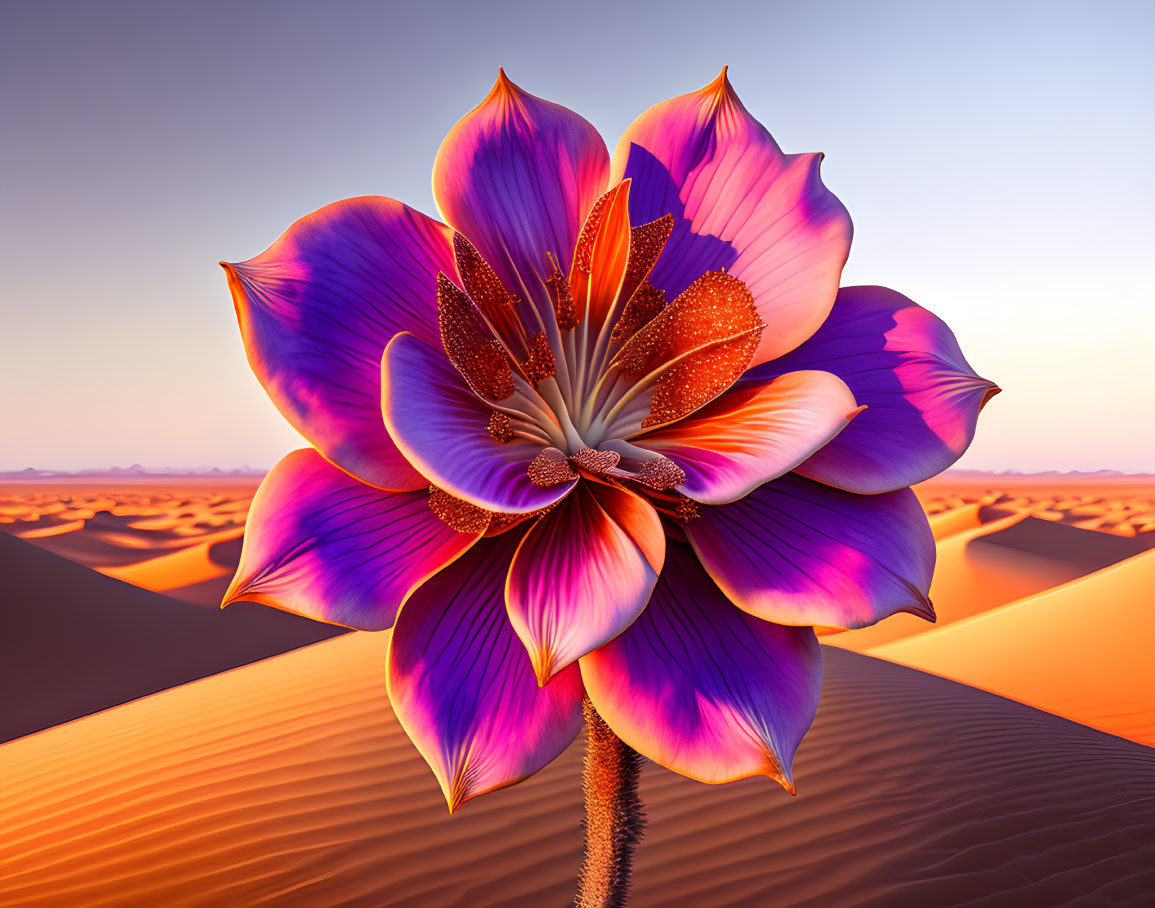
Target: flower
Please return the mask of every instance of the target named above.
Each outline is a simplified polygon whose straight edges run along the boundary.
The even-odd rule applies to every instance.
[[[947,326],[908,298],[882,287],[837,287],[852,235],[849,214],[819,178],[820,154],[786,155],[739,101],[723,71],[713,84],[654,106],[631,124],[611,159],[595,128],[573,112],[523,92],[502,73],[488,96],[450,131],[435,160],[432,183],[444,225],[386,197],[338,201],[297,221],[264,254],[225,266],[250,364],[280,411],[315,447],[290,453],[266,476],[252,504],[240,566],[224,601],[251,600],[362,630],[393,629],[386,672],[396,716],[437,775],[450,807],[535,773],[570,744],[581,725],[583,695],[629,747],[676,772],[711,783],[768,774],[790,790],[793,754],[816,713],[822,662],[813,626],[861,627],[903,610],[934,620],[928,596],[935,546],[911,486],[951,465],[971,442],[979,410],[998,389],[972,372]]]

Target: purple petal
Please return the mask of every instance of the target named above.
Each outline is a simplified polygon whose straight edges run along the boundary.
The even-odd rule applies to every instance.
[[[677,490],[701,503],[720,504],[738,499],[765,482],[786,473],[840,433],[858,412],[853,395],[841,379],[825,371],[798,371],[764,382],[742,381],[686,419],[633,439],[636,446],[667,456],[683,469],[687,477]]]
[[[786,155],[739,101],[724,73],[700,91],[666,100],[647,111],[628,128],[615,150],[610,180],[632,179],[630,210],[632,223],[644,223],[671,212],[675,218],[674,231],[649,280],[673,298],[704,272],[723,268],[748,286],[767,325],[752,364],[768,361],[796,347],[817,329],[831,309],[852,234],[850,217],[838,199],[824,187],[819,176],[820,154]]]
[[[546,487],[534,484],[529,477],[528,466],[546,445],[519,437],[501,443],[487,432],[492,409],[471,391],[443,353],[407,334],[399,334],[390,342],[382,359],[382,408],[386,425],[399,450],[428,481],[458,497],[487,510],[523,513],[543,508],[560,500],[574,485],[577,479]]]
[[[816,712],[821,684],[821,656],[813,629],[781,626],[756,619],[732,605],[703,570],[693,552],[682,543],[670,543],[662,575],[646,610],[623,634],[580,660],[586,690],[599,714],[626,744],[663,766],[700,781],[718,783],[767,774],[792,792],[791,771],[793,756]]]
[[[623,489],[591,481],[584,482],[531,528],[515,555],[507,583],[507,603],[512,626],[527,648],[538,679],[543,682],[585,654],[619,634],[635,620],[645,606],[660,572],[665,548],[664,533],[656,511],[643,498]]]
[[[863,286],[843,288],[828,319],[809,341],[791,353],[748,374],[749,378],[764,378],[798,369],[824,369],[844,378],[860,404],[868,406],[838,437],[799,467],[798,472],[839,488],[870,494],[898,489],[924,480],[949,467],[963,454],[973,438],[979,411],[999,389],[972,371],[949,328],[940,319],[899,293],[882,287]]]
[[[544,767],[570,744],[581,726],[582,684],[576,665],[564,670],[543,687],[538,686],[530,662],[505,613],[504,590],[507,571],[521,533],[513,532],[482,541],[419,589],[405,604],[391,638],[387,667],[389,694],[398,719],[437,777],[452,812],[470,798],[518,782]]]
[[[494,268],[509,291],[522,298],[540,291],[540,281],[551,273],[549,254],[567,273],[584,216],[606,189],[609,163],[606,145],[592,125],[572,111],[522,91],[501,72],[490,94],[449,132],[439,151],[433,168],[433,188],[438,208],[448,222],[471,241]]]
[[[739,501],[719,507],[700,507],[698,517],[686,523],[685,532],[709,573],[732,602],[756,617],[783,624],[861,628],[902,610],[935,620],[927,595],[935,560],[934,541],[923,510],[910,489],[869,496],[841,491],[790,473],[766,484]]]
[[[410,331],[428,343],[439,346],[435,286],[437,272],[453,268],[449,229],[390,198],[362,197],[331,204],[295,222],[266,252],[244,263],[222,265],[226,268],[247,355],[253,370],[278,409],[327,459],[364,481],[389,489],[415,489],[425,484],[395,448],[383,426],[380,411],[380,358],[386,344],[398,331]]]
[[[388,492],[362,483],[330,464],[311,448],[287,454],[263,479],[248,513],[240,565],[223,602],[254,601],[323,621],[364,630],[381,630],[392,626],[399,607],[409,593],[446,564],[457,558],[479,538],[480,533],[468,534],[449,528],[428,508],[428,492]]]

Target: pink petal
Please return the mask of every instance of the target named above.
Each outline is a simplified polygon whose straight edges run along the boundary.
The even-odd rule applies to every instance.
[[[737,502],[719,507],[703,507],[684,529],[707,571],[730,600],[753,616],[782,624],[831,626],[853,628],[869,625],[902,610],[935,620],[928,596],[935,559],[935,546],[926,516],[910,489],[869,496],[840,491],[790,473],[764,485]]]
[[[545,449],[543,443],[517,437],[505,442],[495,440],[486,430],[493,410],[472,392],[441,351],[433,349],[410,334],[400,334],[390,342],[382,359],[382,409],[386,426],[399,450],[428,481],[456,496],[487,510],[524,513],[556,503],[575,485],[576,479],[547,487],[534,484],[528,476],[529,464]]]
[[[636,446],[667,456],[686,472],[686,480],[677,489],[684,494],[706,504],[722,504],[742,497],[760,485],[791,470],[837,435],[858,412],[853,395],[842,380],[827,372],[799,370],[768,381],[742,381],[691,416],[669,426],[633,438]]]
[[[386,344],[398,331],[410,331],[427,343],[440,345],[434,285],[438,271],[453,267],[449,229],[390,198],[364,197],[331,204],[295,222],[266,252],[244,263],[222,265],[226,268],[247,355],[253,370],[278,409],[330,461],[366,482],[389,489],[417,489],[425,482],[406,462],[384,430],[380,414],[380,358]]]
[[[810,340],[784,357],[749,374],[763,378],[797,369],[823,368],[844,378],[857,399],[868,408],[829,444],[797,468],[804,475],[847,490],[871,494],[893,490],[920,482],[948,468],[964,453],[973,438],[980,409],[1000,390],[992,383],[979,377],[966,361],[952,332],[940,319],[897,292],[881,287],[843,287],[828,319]]]
[[[748,287],[766,324],[753,362],[754,366],[788,352],[810,336],[823,322],[833,304],[852,235],[850,217],[838,199],[824,187],[819,176],[820,154],[784,155],[768,132],[744,109],[724,73],[700,91],[667,100],[649,109],[628,128],[615,150],[610,181],[632,178],[630,214],[633,223],[644,223],[671,212],[675,218],[674,232],[649,279],[673,298],[705,271],[725,268]]]
[[[467,799],[516,783],[544,767],[570,744],[582,725],[580,673],[573,666],[539,688],[525,651],[506,618],[504,592],[506,573],[520,534],[513,532],[481,542],[417,591],[404,606],[393,632],[387,663],[389,694],[398,719],[437,777],[452,813]]]
[[[452,530],[429,509],[427,492],[387,492],[362,483],[330,464],[311,448],[287,454],[263,479],[249,511],[239,568],[223,602],[254,601],[323,621],[363,630],[380,630],[390,627],[403,600],[424,580],[467,550],[481,536]]]
[[[480,105],[464,117],[449,133],[438,152],[433,171],[433,191],[442,216],[477,247],[510,292],[524,300],[542,291],[541,281],[551,273],[549,254],[567,273],[583,218],[607,187],[608,151],[594,127],[572,111],[524,92],[501,72],[493,88]],[[531,312],[523,306],[524,323],[534,325]]]
[[[513,560],[507,584],[507,602],[511,623],[528,650],[537,677],[542,683],[582,656],[616,636],[635,620],[647,603],[664,560],[665,538],[657,513],[644,499],[623,489],[588,480],[540,520],[530,529]]]
[[[662,766],[703,782],[719,783],[766,774],[793,792],[791,770],[794,753],[815,715],[821,684],[821,655],[812,629],[780,626],[756,619],[732,605],[704,572],[693,552],[682,543],[670,543],[663,572],[648,606],[636,622],[618,637],[580,660],[586,691],[600,715],[626,744]]]

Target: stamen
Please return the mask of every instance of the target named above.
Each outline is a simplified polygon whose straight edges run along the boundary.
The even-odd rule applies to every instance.
[[[459,532],[473,534],[485,531],[490,525],[491,513],[471,503],[455,497],[441,489],[431,485],[429,489],[428,505],[435,515],[450,527]]]
[[[671,234],[674,223],[672,214],[666,214],[662,218],[630,228],[630,248],[624,283],[624,292],[631,292],[647,279],[663,250]]]
[[[692,520],[700,516],[697,502],[683,495],[679,501],[676,510],[677,516],[683,523],[687,523]]]
[[[538,332],[529,337],[529,356],[522,365],[522,371],[529,383],[535,387],[548,378],[555,377],[557,370],[553,351],[544,332]]]
[[[637,473],[637,480],[643,484],[660,491],[671,489],[685,482],[686,476],[684,470],[671,460],[665,457],[657,457],[643,462]]]
[[[499,401],[510,397],[515,391],[511,365],[504,349],[496,338],[469,297],[443,273],[439,273],[437,280],[437,297],[442,343],[448,358],[475,392],[486,399]]]
[[[650,412],[641,423],[642,429],[667,423],[681,418],[708,403],[732,385],[747,368],[759,344],[760,334],[752,333],[697,352],[676,364],[659,377],[653,389]]]
[[[555,266],[555,270],[545,279],[549,288],[551,301],[559,330],[573,330],[578,324],[576,309],[569,283],[561,272]]]
[[[616,360],[627,375],[637,377],[711,342],[719,342],[753,330],[760,330],[765,326],[755,308],[753,297],[742,282],[722,272],[708,272],[695,281],[627,344]]]
[[[611,335],[611,343],[622,343],[631,337],[660,313],[666,304],[665,291],[655,287],[647,281],[643,281],[628,302]]]
[[[572,470],[564,453],[554,448],[546,448],[535,457],[528,467],[527,472],[532,482],[541,487],[551,487],[570,482],[580,477]]]
[[[487,430],[492,439],[500,443],[507,443],[514,440],[516,436],[511,420],[506,413],[496,410],[491,412]]]
[[[459,233],[454,233],[453,245],[457,269],[465,290],[478,309],[507,341],[524,340],[517,309],[518,299],[505,288],[497,274],[470,241]]]
[[[614,195],[615,190],[610,190],[596,201],[589,213],[580,233],[575,247],[574,260],[574,269],[578,270],[587,275],[591,272],[594,242],[599,228],[607,201]]]
[[[573,466],[595,475],[602,475],[616,467],[620,460],[620,455],[614,451],[593,449],[595,448],[585,447],[569,457],[569,463]]]
[[[634,335],[623,347],[615,361],[627,378],[655,377],[650,413],[642,422],[642,427],[649,427],[681,418],[711,400],[733,383],[750,363],[765,325],[758,313],[751,293],[740,280],[722,272],[708,272],[697,280]],[[639,393],[644,381],[614,406],[618,410]]]

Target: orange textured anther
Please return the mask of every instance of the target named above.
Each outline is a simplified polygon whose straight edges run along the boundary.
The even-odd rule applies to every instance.
[[[539,486],[546,487],[551,487],[570,482],[578,478],[578,474],[571,469],[565,454],[554,448],[547,448],[537,455],[529,465],[527,472],[532,482]]]
[[[490,512],[475,505],[457,498],[434,486],[430,486],[428,504],[433,513],[446,524],[458,532],[471,534],[484,532],[489,526],[491,516]]]
[[[453,240],[454,253],[459,276],[466,292],[483,315],[499,330],[504,333],[515,313],[516,298],[506,290],[499,277],[474,246],[461,234],[455,232]]]
[[[516,436],[510,418],[506,413],[496,410],[491,413],[487,429],[488,433],[494,441],[501,443],[507,443],[514,440]]]
[[[638,472],[638,481],[654,489],[661,491],[671,489],[685,482],[687,474],[675,463],[666,457],[657,457],[644,462]]]
[[[482,397],[492,400],[502,400],[512,395],[515,390],[510,362],[504,350],[469,297],[441,272],[437,280],[437,297],[441,338],[447,356],[473,390]]]
[[[744,372],[752,359],[759,342],[759,334],[752,333],[698,351],[677,363],[659,377],[653,389],[650,412],[641,423],[643,428],[664,424],[681,418],[708,403],[732,385]]]
[[[640,377],[665,368],[653,389],[651,411],[642,423],[644,428],[681,418],[711,400],[733,383],[749,365],[758,344],[764,324],[756,309],[752,295],[742,282],[730,275],[716,271],[707,273],[698,279],[629,340],[620,352],[617,363],[627,377]]]
[[[677,518],[683,522],[688,522],[700,516],[699,512],[698,503],[692,499],[682,496],[679,500],[676,509]]]
[[[621,459],[619,454],[613,451],[604,451],[588,447],[580,450],[569,458],[570,465],[596,475],[604,474],[618,465]]]
[[[559,330],[572,330],[579,324],[574,301],[569,283],[561,272],[555,269],[546,279],[549,289],[556,320]]]
[[[522,366],[522,370],[528,382],[535,387],[546,379],[556,375],[556,364],[553,351],[546,336],[543,332],[537,332],[529,338],[529,356]]]
[[[611,342],[622,343],[630,338],[660,313],[665,306],[665,291],[643,281],[638,287],[624,309],[611,334]]]
[[[588,275],[591,270],[591,262],[594,243],[602,218],[605,206],[615,190],[611,190],[598,199],[591,209],[584,223],[575,247],[574,260],[574,270]]]
[[[662,218],[630,228],[630,248],[624,283],[625,292],[630,293],[647,278],[662,252],[672,232],[674,221],[672,214],[666,214]]]

